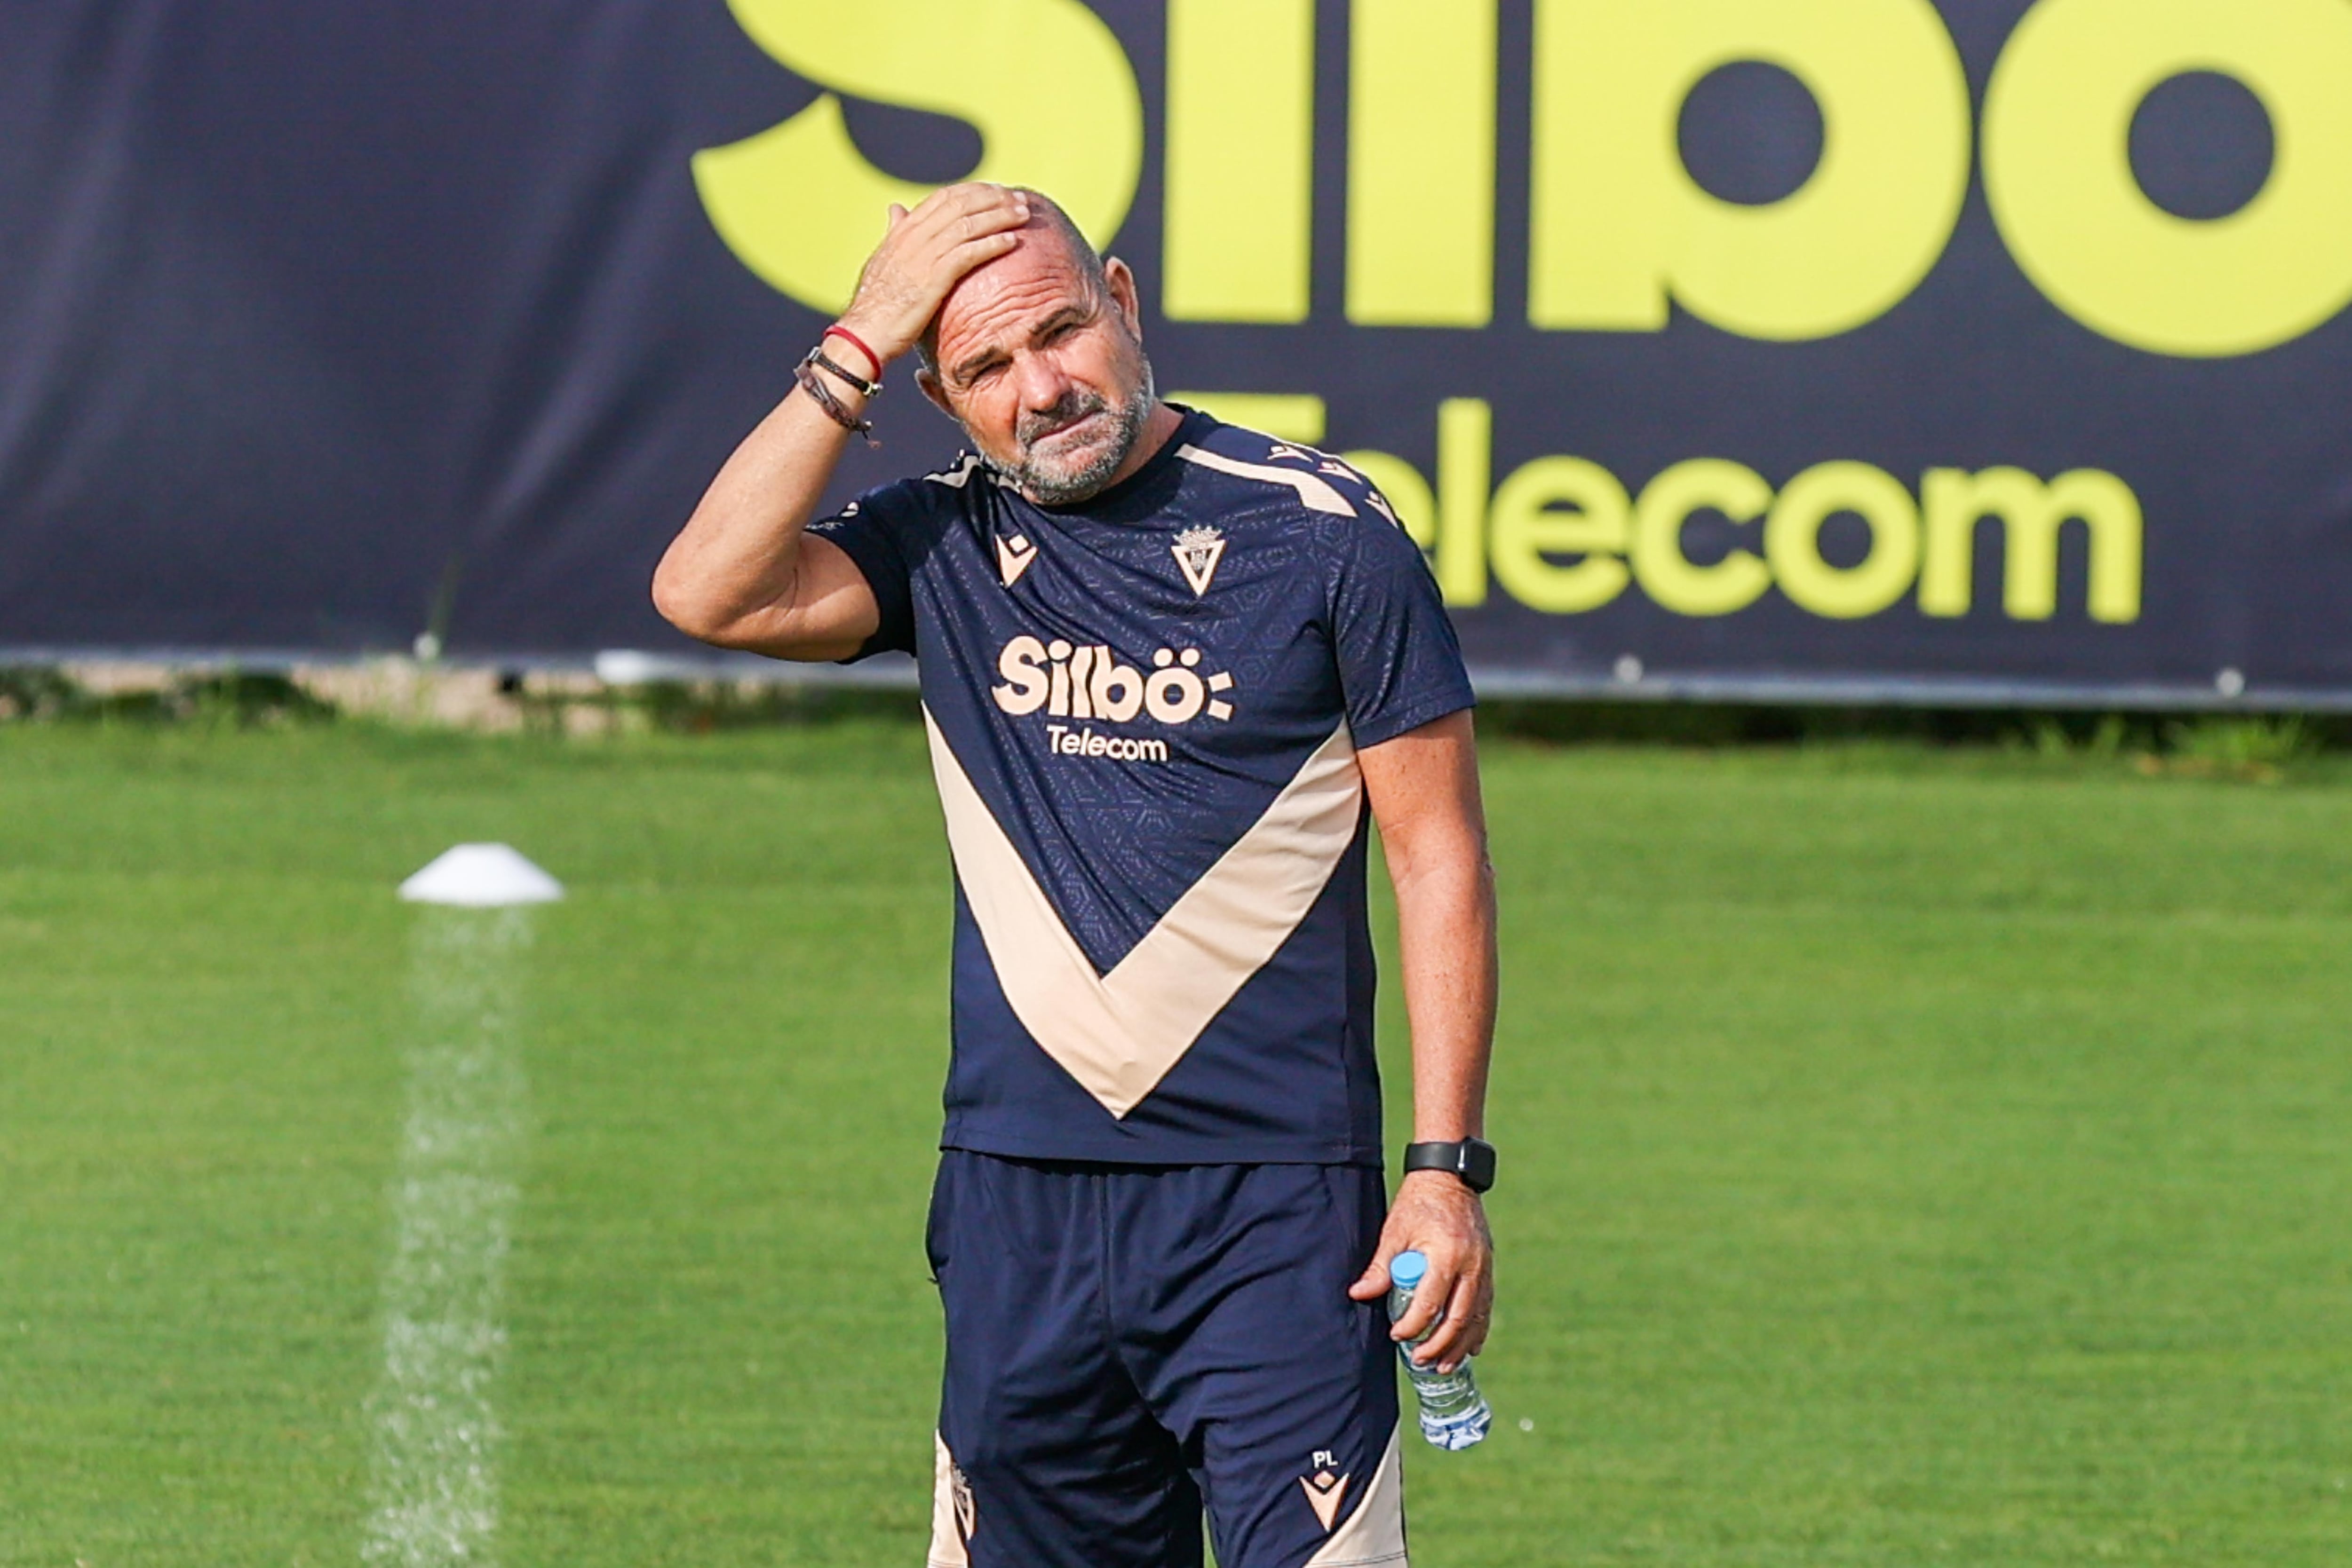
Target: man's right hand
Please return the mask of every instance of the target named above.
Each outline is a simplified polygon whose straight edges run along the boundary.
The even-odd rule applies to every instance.
[[[831,540],[803,537],[838,462],[847,433],[805,395],[788,394],[725,464],[655,573],[654,597],[660,612],[687,633],[711,643],[792,659],[831,659],[853,654],[879,626],[879,605],[859,568]],[[1013,249],[1030,212],[1026,198],[1004,186],[974,183],[940,189],[910,211],[891,207],[887,232],[866,265],[844,325],[888,362],[919,342],[952,288],[975,268]],[[835,396],[855,417],[865,398],[855,387],[835,386]]]
[[[887,361],[898,359],[919,340],[951,290],[968,273],[1013,249],[1031,211],[1025,195],[1010,188],[986,183],[967,183],[938,190],[910,211],[895,204],[890,207],[887,233],[863,268],[853,301],[840,321]]]

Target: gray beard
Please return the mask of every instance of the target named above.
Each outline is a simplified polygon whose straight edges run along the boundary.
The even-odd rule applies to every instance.
[[[983,461],[1001,479],[1035,504],[1049,506],[1073,505],[1092,498],[1105,488],[1135,450],[1156,402],[1156,385],[1149,359],[1142,359],[1139,380],[1123,403],[1114,406],[1098,399],[1087,398],[1081,406],[1055,409],[1040,417],[1040,423],[1055,423],[1092,413],[1108,413],[1112,427],[1111,439],[1076,470],[1045,469],[1029,455],[1029,441],[1024,440],[1021,460],[1006,465],[983,456]]]

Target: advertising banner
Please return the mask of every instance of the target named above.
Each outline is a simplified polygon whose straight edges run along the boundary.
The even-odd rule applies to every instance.
[[[1036,185],[1141,277],[1148,346],[1163,392],[1354,464],[1381,486],[1432,560],[1485,689],[1861,701],[2352,706],[2352,0],[522,0],[498,7],[362,0],[294,10],[248,0],[61,0],[0,18],[0,656],[111,650],[285,658],[428,649],[512,663],[692,653],[650,610],[649,571],[718,463],[789,385],[789,368],[847,297],[887,206],[964,176]],[[886,448],[851,456],[838,495],[940,465],[960,443],[898,369],[876,410]]]

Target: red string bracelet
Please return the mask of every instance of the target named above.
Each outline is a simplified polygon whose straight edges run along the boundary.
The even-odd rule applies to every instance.
[[[860,351],[873,366],[873,377],[878,382],[886,367],[879,356],[857,335],[839,324],[834,324],[825,329],[823,337],[839,336]]]

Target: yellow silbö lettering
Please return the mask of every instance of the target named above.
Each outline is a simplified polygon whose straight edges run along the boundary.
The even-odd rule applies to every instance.
[[[1485,326],[1492,318],[1497,0],[1352,0],[1346,316],[1357,325]]]
[[[814,6],[793,0],[730,0],[736,20],[761,48],[787,68],[830,90],[795,117],[747,140],[698,152],[692,161],[695,182],[713,226],[738,258],[772,287],[814,309],[835,312],[847,304],[865,258],[882,233],[888,204],[917,204],[931,188],[898,180],[869,164],[847,134],[837,93],[957,117],[979,128],[985,151],[972,178],[1033,186],[1051,193],[1091,241],[1107,245],[1129,211],[1140,172],[1143,112],[1132,68],[1108,27],[1079,0],[860,0],[853,5]]]
[[[1958,219],[1966,188],[1971,129],[1968,87],[1957,51],[1930,0],[1539,0],[1537,16],[1529,318],[1538,328],[1659,331],[1668,323],[1670,298],[1714,325],[1749,338],[1789,341],[1831,336],[1875,319],[1908,295],[1938,259]],[[1781,202],[1754,207],[1724,202],[1697,186],[1680,162],[1678,112],[1693,87],[1717,67],[1753,59],[1791,71],[1815,97],[1825,126],[1822,161],[1804,187]]]
[[[2036,621],[2051,619],[2056,612],[2060,531],[2065,521],[2082,520],[2090,535],[2089,614],[2094,621],[2118,625],[2137,621],[2141,610],[2144,515],[2137,497],[2120,477],[2098,470],[2075,470],[2047,483],[2019,468],[1998,467],[1977,473],[1949,468],[1930,469],[1925,478],[1925,567],[1920,579],[1919,605],[1925,614],[1939,617],[1965,616],[1972,604],[1973,536],[1980,520],[1999,519],[2005,538],[2003,611],[2011,620]]]
[[[1440,518],[1434,568],[1444,602],[1451,606],[1471,607],[1485,603],[1488,590],[1486,535],[1491,473],[1492,407],[1481,399],[1456,398],[1442,401],[1438,413],[1438,482],[1435,497]]]
[[[1171,0],[1168,9],[1168,89],[1162,311],[1171,319],[1286,323],[1306,320],[1309,307],[1313,154],[1314,0]]]
[[[1764,515],[1774,498],[1771,486],[1750,468],[1724,459],[1696,459],[1678,464],[1661,474],[1644,488],[1635,507],[1633,570],[1646,594],[1664,610],[1692,617],[1730,614],[1754,602],[1771,584],[1770,570],[1751,551],[1735,549],[1711,567],[1690,561],[1682,546],[1683,527],[1695,513],[1712,508],[1738,524],[1751,523]]]
[[[2109,339],[2149,351],[2185,358],[2247,354],[2304,336],[2352,302],[2352,5],[2326,0],[2042,0],[2013,33],[1987,89],[1984,138],[1985,183],[1994,215],[2011,253],[2037,287],[2070,316]],[[2245,209],[2218,220],[2190,221],[2162,211],[2140,189],[2128,162],[2127,130],[2137,106],[2165,79],[2194,69],[2225,72],[2259,97],[2274,126],[2275,164],[2267,185]]]
[[[1904,484],[1879,468],[1859,462],[1833,462],[1819,465],[1794,477],[1773,503],[1765,529],[1766,558],[1777,585],[1799,607],[1826,618],[1856,619],[1876,614],[1900,600],[1916,579],[1920,551],[1918,510]],[[1819,535],[1825,521],[1842,512],[1858,515],[1868,526],[1872,542],[1864,560],[1850,569],[1833,566],[1822,556]]]
[[[1916,587],[1920,613],[1949,619],[1971,613],[1975,537],[1980,523],[2000,523],[2003,547],[2002,614],[2015,622],[2049,621],[2057,612],[2062,532],[2079,521],[2088,539],[2088,615],[2095,623],[2131,624],[2142,613],[2143,507],[2130,486],[2111,472],[2080,468],[2046,481],[2019,467],[1928,469],[1917,496],[1892,473],[1861,461],[1826,461],[1802,471],[1778,491],[1752,468],[1725,459],[1690,459],[1663,471],[1632,501],[1621,479],[1602,464],[1569,455],[1539,456],[1515,468],[1490,495],[1494,411],[1483,399],[1452,398],[1439,405],[1436,483],[1408,459],[1384,451],[1349,450],[1340,455],[1384,494],[1406,533],[1430,555],[1446,604],[1459,609],[1486,602],[1491,577],[1513,601],[1545,615],[1585,614],[1612,603],[1635,581],[1654,603],[1676,615],[1716,618],[1746,610],[1776,585],[1793,606],[1823,619],[1861,620],[1891,611]],[[1316,394],[1183,392],[1178,400],[1288,440],[1316,444],[1324,434],[1326,405]],[[1733,547],[1709,565],[1693,561],[1684,549],[1685,526],[1700,512],[1716,512],[1740,528],[1760,525],[1757,549]],[[1823,527],[1841,513],[1857,516],[1869,529],[1869,548],[1853,565],[1833,565],[1820,549]],[[1001,671],[1018,688],[1017,671]]]
[[[1493,576],[1516,600],[1541,612],[1559,614],[1588,612],[1614,600],[1627,585],[1631,572],[1622,557],[1633,542],[1632,506],[1623,484],[1601,465],[1571,456],[1549,456],[1531,461],[1507,476],[1495,495],[1488,522]],[[1552,556],[1581,557],[1571,564],[1555,562]]]

